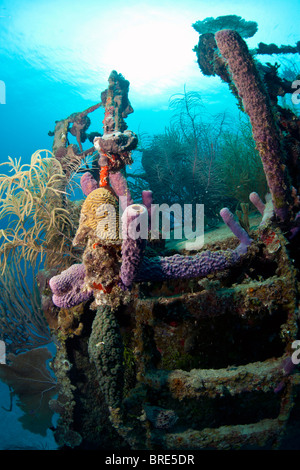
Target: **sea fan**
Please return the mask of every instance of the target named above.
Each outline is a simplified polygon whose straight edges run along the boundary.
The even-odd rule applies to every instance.
[[[52,424],[53,411],[49,408],[49,401],[58,391],[56,379],[52,375],[47,367],[47,361],[53,357],[47,348],[39,348],[18,355],[16,356],[12,354],[9,355],[9,364],[0,364],[0,379],[9,386],[13,395],[17,396],[17,403],[25,414],[19,418],[24,428],[36,433],[46,436],[47,430]]]

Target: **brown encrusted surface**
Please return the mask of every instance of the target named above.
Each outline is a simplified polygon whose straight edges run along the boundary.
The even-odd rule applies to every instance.
[[[279,446],[289,421],[299,380],[291,360],[291,343],[297,336],[297,282],[296,273],[287,251],[285,239],[279,231],[276,235],[276,246],[267,242],[274,239],[272,227],[253,233],[254,242],[244,259],[231,269],[205,278],[170,282],[136,284],[127,302],[121,306],[116,316],[120,329],[124,350],[124,377],[123,398],[116,408],[105,408],[111,424],[124,445],[132,449],[216,449],[272,448]],[[92,432],[96,443],[102,439],[100,430],[89,431],[87,424],[78,424],[75,417],[75,429],[81,429],[85,446],[89,439],[88,433]],[[164,417],[163,426],[158,426],[150,411],[156,410]],[[99,249],[90,241],[89,250],[96,255]],[[223,243],[219,241],[209,249],[223,249]],[[71,341],[82,341],[82,337],[75,335]],[[234,249],[236,241],[230,240],[229,244]],[[117,393],[111,388],[113,401]]]
[[[128,400],[135,401],[134,410],[138,413],[138,402],[175,412],[179,420],[169,430],[156,429],[144,420],[140,432],[146,432],[146,447],[157,449],[197,449],[214,448],[223,449],[263,447],[271,448],[279,443],[293,407],[294,400],[293,365],[291,361],[291,343],[297,336],[297,289],[296,272],[289,258],[284,237],[270,227],[257,230],[253,235],[255,242],[240,265],[224,272],[209,276],[203,280],[141,285],[132,308],[128,310],[134,325],[134,334],[129,345],[133,348],[137,383],[136,388],[129,391]],[[213,248],[222,250],[222,242],[218,242]]]
[[[172,433],[166,434],[163,438],[163,444],[165,449],[201,449],[208,448],[221,450],[232,449],[237,449],[247,445],[261,447],[266,445],[268,441],[276,439],[281,429],[277,420],[266,419],[256,423],[245,425],[222,426],[217,429],[206,428],[201,431],[193,430],[188,430],[183,433]]]
[[[266,392],[275,388],[283,379],[287,375],[284,369],[284,364],[288,356],[284,355],[283,357],[270,359],[263,362],[257,362],[237,367],[229,367],[225,369],[194,369],[189,372],[181,370],[167,371],[148,372],[144,377],[144,381],[150,386],[156,389],[166,387],[168,388],[172,396],[181,400],[184,398],[196,398],[202,396],[206,396],[211,398],[217,396],[223,396],[227,394],[234,395],[247,391],[249,392],[257,390]]]

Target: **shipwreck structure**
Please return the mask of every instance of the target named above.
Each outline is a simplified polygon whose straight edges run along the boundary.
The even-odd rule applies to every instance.
[[[288,118],[282,109],[274,114],[274,98],[258,70],[245,42],[236,30],[204,32],[198,47],[199,66],[207,74],[217,74],[228,83],[250,118],[255,142],[260,153],[270,192],[265,202],[254,192],[249,197],[261,214],[261,223],[246,233],[226,207],[220,213],[228,229],[228,234],[206,245],[198,252],[164,254],[159,241],[132,237],[131,228],[137,217],[151,216],[152,191],[143,191],[143,205],[133,203],[123,170],[132,161],[131,152],[137,146],[137,136],[127,128],[124,118],[133,111],[128,98],[129,82],[116,71],[111,72],[107,89],[102,93],[100,105],[104,107],[103,134],[94,137],[92,151],[98,151],[98,169],[82,174],[81,185],[85,196],[77,231],[73,243],[82,252],[82,261],[50,277],[50,290],[45,282],[43,294],[53,301],[52,331],[56,339],[57,351],[52,364],[58,383],[58,397],[50,402],[52,409],[61,414],[54,434],[59,446],[90,449],[216,449],[281,448],[299,389],[300,378],[293,355],[298,334],[299,270],[299,175],[295,147],[299,148],[299,119],[295,116],[283,127]],[[67,147],[67,132],[73,132],[79,147],[88,125],[87,115],[93,108],[56,123],[54,154],[65,163],[69,154],[77,161],[81,153]],[[295,119],[298,124],[298,134],[290,129],[295,129]],[[119,210],[123,211],[122,220],[118,214]]]

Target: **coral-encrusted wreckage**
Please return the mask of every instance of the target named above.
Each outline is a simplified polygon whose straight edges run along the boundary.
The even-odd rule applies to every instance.
[[[299,227],[299,165],[300,121],[292,112],[279,108],[266,70],[259,71],[242,37],[236,30],[224,29],[201,34],[197,52],[200,68],[207,75],[218,75],[227,83],[250,118],[255,141],[261,157],[270,192],[268,196],[251,193],[250,200],[261,214],[261,223],[247,233],[226,207],[219,213],[231,231],[228,237],[211,242],[196,252],[166,253],[162,239],[135,237],[131,229],[152,217],[152,196],[150,190],[142,193],[143,204],[133,202],[127,185],[125,167],[132,162],[131,151],[137,147],[137,136],[127,129],[125,119],[133,110],[128,99],[129,82],[114,70],[110,75],[108,89],[102,93],[100,104],[57,123],[54,150],[55,156],[65,163],[71,153],[76,162],[76,152],[65,143],[69,124],[79,146],[88,124],[86,115],[101,105],[105,108],[103,135],[93,137],[93,151],[98,151],[98,171],[87,169],[81,179],[82,191],[86,197],[83,203],[78,228],[73,243],[82,253],[82,261],[52,276],[49,283],[57,321],[52,324],[58,350],[52,364],[59,386],[59,394],[50,404],[61,415],[54,433],[59,446],[97,449],[197,449],[280,448],[293,408],[300,376],[292,361],[293,343],[298,337]],[[288,83],[276,90],[288,90]]]

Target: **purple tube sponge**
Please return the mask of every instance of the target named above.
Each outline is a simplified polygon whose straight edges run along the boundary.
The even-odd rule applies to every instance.
[[[249,236],[248,234],[234,218],[233,214],[232,214],[228,208],[223,208],[220,212],[220,214],[224,222],[230,229],[235,236],[239,239],[241,243],[240,244],[236,249],[240,254],[245,254],[247,251],[249,245],[251,244],[252,240]]]
[[[83,264],[75,264],[60,273],[60,274],[55,276],[50,279],[49,284],[53,294],[52,298],[53,302],[57,307],[64,308],[70,308],[84,301],[86,301],[93,297],[93,293],[91,290],[87,291],[83,291],[85,274],[85,268]]]
[[[142,198],[143,204],[146,206],[148,213],[149,218],[151,215],[151,206],[153,202],[153,194],[151,190],[145,190],[143,191],[142,192]]]
[[[264,214],[265,206],[265,205],[256,192],[252,192],[249,196],[249,198],[250,200],[261,214],[262,215]]]
[[[223,270],[233,265],[239,260],[240,256],[238,253],[233,250],[227,250],[223,252],[212,252],[208,250],[194,256],[183,256],[178,254],[167,257],[144,258],[137,276],[136,277],[136,281],[142,282],[149,281],[156,281],[172,279],[185,279],[201,277],[205,277],[209,274]]]
[[[142,191],[142,199],[143,203],[147,209],[148,213],[148,218],[149,228],[151,224],[151,218],[154,217],[155,206],[151,204],[153,204],[153,194],[151,190],[146,190]]]
[[[242,255],[246,253],[248,247],[252,241],[247,233],[234,218],[229,209],[225,208],[221,210],[221,216],[225,222],[241,242],[235,250],[229,249],[222,251],[213,252],[209,250],[204,251],[194,256],[187,256],[178,254],[167,257],[159,257],[148,258],[144,257],[135,280],[142,282],[151,280],[155,281],[171,279],[184,279],[201,277],[205,277],[209,274],[217,272],[229,268],[237,263],[240,259]]]
[[[234,83],[243,102],[244,108],[250,118],[254,139],[262,161],[265,174],[272,197],[275,213],[280,222],[287,222],[290,216],[291,194],[288,176],[281,159],[283,152],[280,142],[280,138],[272,111],[268,96],[261,79],[258,73],[253,59],[249,51],[245,42],[236,31],[230,30],[222,30],[216,33],[215,38],[220,52],[226,61]]]
[[[148,214],[146,209],[143,205],[135,204],[127,207],[122,216],[122,262],[120,272],[120,277],[123,284],[126,288],[130,288],[136,277],[142,261],[148,233]]]
[[[87,172],[82,175],[80,182],[83,193],[87,196],[94,190],[98,188],[98,184],[96,180],[93,177],[90,172]]]
[[[262,215],[262,219],[259,225],[261,227],[267,225],[274,217],[274,209],[271,195],[268,193],[265,197],[266,203],[263,203],[259,196],[256,192],[252,192],[249,196],[250,201],[251,201]]]

